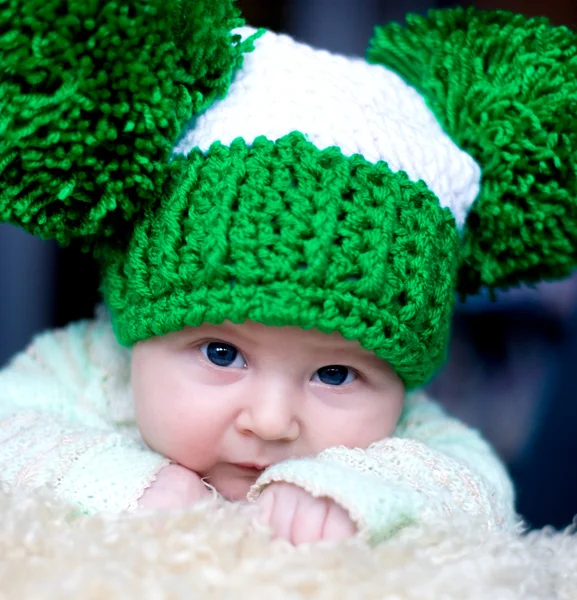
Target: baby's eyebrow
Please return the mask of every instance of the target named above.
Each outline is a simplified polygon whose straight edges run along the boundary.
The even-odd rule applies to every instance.
[[[217,325],[209,323],[204,323],[195,327],[188,327],[185,331],[185,335],[188,337],[212,337],[226,341],[230,337],[246,343],[255,343],[255,338],[230,324],[224,323]]]
[[[306,344],[316,351],[321,352],[337,352],[345,357],[350,357],[365,362],[373,362],[376,357],[368,351],[360,347],[350,346],[343,343],[340,344],[332,342],[325,342],[327,343],[313,344]]]

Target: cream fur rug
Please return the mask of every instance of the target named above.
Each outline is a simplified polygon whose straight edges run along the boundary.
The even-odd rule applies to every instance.
[[[481,526],[456,524],[407,530],[391,541],[372,550],[356,539],[337,544],[326,543],[294,548],[282,541],[271,541],[263,528],[253,524],[253,507],[223,503],[202,504],[177,514],[152,514],[130,517],[71,518],[71,512],[39,495],[14,495],[0,488],[0,600],[38,600],[65,599],[102,600],[130,599],[171,600],[183,599],[206,600],[294,600],[303,598],[319,600],[400,599],[577,600],[577,536],[540,531],[526,536],[482,533]]]

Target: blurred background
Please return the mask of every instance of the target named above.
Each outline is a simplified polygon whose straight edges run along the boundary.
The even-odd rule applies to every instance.
[[[531,525],[539,527],[549,524],[561,528],[570,525],[577,510],[577,476],[571,466],[577,458],[577,404],[575,378],[577,370],[577,276],[566,281],[513,290],[499,295],[494,303],[483,294],[459,305],[455,314],[449,362],[429,386],[434,395],[451,412],[483,432],[506,462],[515,482],[518,495],[518,509]],[[0,225],[0,366],[5,365],[11,355],[23,349],[37,332],[81,318],[91,317],[98,298],[98,275],[92,259],[73,247],[62,250],[52,243],[41,241],[9,225]],[[351,55],[363,55],[375,24],[401,19],[406,12],[424,13],[429,9],[467,3],[438,0],[239,0],[239,4],[249,24],[287,33],[312,45]],[[515,10],[526,14],[547,16],[555,23],[577,28],[577,0],[480,0],[474,4],[480,8]]]

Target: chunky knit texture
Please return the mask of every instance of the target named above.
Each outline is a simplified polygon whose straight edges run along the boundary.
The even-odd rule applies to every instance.
[[[564,275],[577,263],[577,100],[577,47],[575,34],[538,19],[459,9],[410,18],[408,27],[391,26],[378,31],[368,57],[378,65],[314,50],[287,37],[244,28],[230,0],[129,0],[125,2],[73,0],[5,0],[0,15],[0,217],[64,244],[77,237],[94,250],[103,267],[103,290],[121,343],[127,344],[203,322],[250,319],[271,325],[292,325],[342,333],[389,361],[409,389],[424,384],[443,362],[457,281],[462,292]],[[255,51],[243,65],[243,52]]]
[[[300,43],[288,36],[267,31],[254,42],[254,50],[245,56],[242,69],[237,72],[225,97],[214,104],[186,128],[175,148],[175,153],[188,154],[193,147],[207,152],[212,143],[219,141],[228,146],[239,136],[249,145],[260,135],[275,141],[294,131],[300,131],[320,150],[336,145],[346,157],[359,153],[372,164],[383,160],[393,172],[404,171],[412,181],[423,180],[439,199],[439,203],[450,208],[459,229],[463,227],[468,211],[479,194],[481,175],[480,166],[446,134],[420,94],[391,70],[359,58],[341,56]],[[257,32],[248,26],[234,31],[247,40]]]
[[[51,237],[64,244],[76,237],[108,236],[141,210],[142,206],[159,195],[170,168],[168,161],[174,140],[191,117],[227,91],[233,72],[242,64],[241,53],[250,48],[250,40],[239,44],[240,36],[231,36],[230,30],[243,22],[230,0],[132,0],[124,2],[80,0],[6,0],[0,12],[0,221],[10,221],[42,237]]]
[[[205,322],[220,323],[226,319],[239,323],[247,319],[274,326],[292,325],[329,332],[338,331],[347,339],[356,340],[390,363],[409,389],[424,383],[444,360],[452,306],[458,255],[458,236],[452,214],[422,182],[413,182],[402,172],[393,173],[383,161],[373,165],[359,155],[346,158],[337,147],[320,150],[296,131],[275,142],[260,137],[250,146],[239,138],[228,147],[216,142],[206,154],[197,149],[187,156],[187,171],[154,215],[147,215],[137,224],[127,251],[107,251],[103,289],[107,305],[112,309],[117,336],[125,344]]]
[[[545,18],[526,19],[522,16],[502,11],[487,12],[458,8],[450,11],[431,11],[428,17],[408,16],[406,29],[395,23],[378,29],[368,52],[369,60],[391,67],[422,93],[446,131],[483,166],[483,181],[480,195],[468,217],[458,289],[465,293],[475,293],[483,285],[493,288],[566,276],[577,263],[577,38],[577,34],[565,27],[555,27]]]

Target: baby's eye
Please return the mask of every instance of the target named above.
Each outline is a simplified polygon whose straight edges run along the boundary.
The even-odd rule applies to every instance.
[[[234,345],[224,342],[219,342],[215,341],[202,344],[199,348],[201,352],[209,361],[218,366],[223,367],[229,367],[242,368],[246,366],[246,362],[243,356]]]
[[[357,377],[356,373],[351,369],[342,365],[330,365],[318,369],[313,377],[313,380],[321,382],[325,384],[339,386],[354,381]]]

